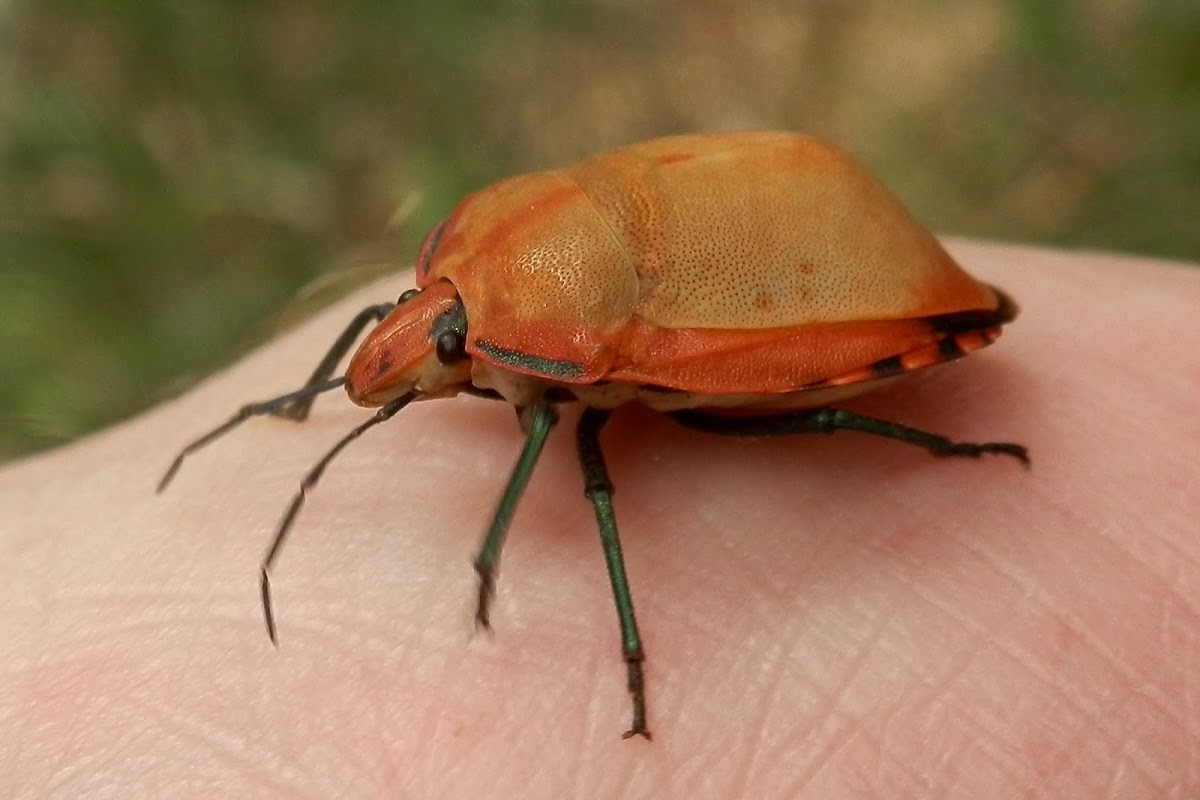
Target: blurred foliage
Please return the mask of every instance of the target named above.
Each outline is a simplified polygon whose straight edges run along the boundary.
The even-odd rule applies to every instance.
[[[304,286],[406,267],[421,235],[461,194],[509,173],[562,164],[601,149],[664,133],[745,128],[796,128],[836,141],[877,172],[925,222],[940,231],[1198,259],[1200,252],[1200,2],[982,0],[973,3],[734,0],[451,1],[212,0],[197,4],[94,0],[0,0],[0,459],[68,439],[146,407],[271,335]],[[246,400],[285,387],[250,386]]]

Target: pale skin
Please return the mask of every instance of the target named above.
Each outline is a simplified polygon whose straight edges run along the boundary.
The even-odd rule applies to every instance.
[[[247,403],[296,388],[354,310],[398,295],[412,280],[403,274],[343,302],[172,402],[110,431],[0,470],[0,794],[5,796],[236,797],[1192,797],[1200,793],[1200,324],[1200,271],[1131,258],[952,242],[951,251],[974,275],[1008,289],[1024,310],[995,346],[846,405],[965,441],[1012,440],[1029,446],[1032,471],[1009,458],[937,459],[914,447],[851,433],[747,442],[686,431],[645,410],[618,411],[602,437],[616,491],[615,505],[645,648],[650,741],[620,739],[630,714],[616,624],[591,510],[582,496],[572,437],[577,411],[566,409],[519,507],[501,565],[492,635],[473,635],[473,556],[522,439],[510,408],[471,398],[415,404],[347,449],[312,494],[273,573],[280,648],[268,642],[258,605],[257,564],[301,475],[335,439],[369,414],[338,393],[320,399],[306,424],[255,419],[189,461],[164,495],[153,487],[178,447]]]

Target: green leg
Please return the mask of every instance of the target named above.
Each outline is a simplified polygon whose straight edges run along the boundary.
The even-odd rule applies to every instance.
[[[650,733],[646,725],[643,670],[644,654],[638,630],[612,505],[613,490],[599,443],[599,432],[609,417],[610,411],[588,407],[583,411],[577,430],[578,453],[584,480],[584,492],[594,509],[620,626],[623,656],[627,666],[627,687],[632,699],[633,708],[631,728],[622,736],[628,738],[638,734],[650,740]]]
[[[527,433],[527,439],[494,515],[491,525],[474,563],[474,568],[480,579],[475,623],[482,628],[490,628],[489,615],[491,602],[495,593],[495,577],[500,553],[517,503],[526,486],[552,427],[557,421],[557,415],[550,403],[543,399],[521,411],[521,422]]]
[[[760,437],[812,433],[832,433],[838,430],[856,431],[901,441],[921,447],[938,457],[966,457],[977,458],[984,454],[999,454],[1011,456],[1029,467],[1030,461],[1025,446],[1003,442],[969,443],[954,442],[944,437],[891,422],[831,408],[821,408],[812,410],[757,417],[735,417],[715,415],[697,411],[679,411],[670,413],[671,418],[685,427],[716,434]]]

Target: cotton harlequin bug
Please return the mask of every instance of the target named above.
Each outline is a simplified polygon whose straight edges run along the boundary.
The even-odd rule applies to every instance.
[[[555,404],[578,400],[584,407],[576,432],[585,495],[593,505],[618,615],[633,711],[629,735],[647,736],[642,667],[643,655],[611,503],[612,490],[598,436],[612,409],[633,402],[659,410],[686,427],[718,434],[760,436],[853,430],[908,442],[943,457],[1002,453],[1029,464],[1025,447],[1010,443],[956,443],[937,435],[829,407],[830,403],[877,386],[882,380],[955,359],[994,342],[1018,309],[1005,293],[972,279],[881,185],[842,153],[820,142],[786,132],[682,136],[648,141],[594,157],[562,170],[513,177],[470,195],[426,237],[416,260],[416,285],[396,302],[367,307],[353,320],[299,391],[244,407],[229,421],[184,448],[158,486],[163,490],[186,456],[251,416],[268,414],[303,420],[317,394],[344,385],[353,402],[380,410],[339,442],[308,474],[282,521],[261,566],[262,599],[269,636],[277,639],[268,576],[307,490],[348,442],[415,400],[450,397],[461,392],[506,401],[516,408],[527,439],[474,564],[479,578],[476,623],[487,628],[499,554],[514,509],[556,419]],[[330,378],[364,328],[377,323],[352,358],[344,378]]]

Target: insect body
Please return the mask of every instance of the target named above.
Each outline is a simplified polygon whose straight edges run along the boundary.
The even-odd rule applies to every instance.
[[[687,427],[724,435],[758,436],[855,430],[916,444],[939,456],[1010,455],[1028,464],[1025,448],[1011,443],[959,444],[934,434],[828,407],[830,403],[878,385],[882,380],[953,359],[992,343],[1018,310],[1006,294],[970,278],[882,186],[843,154],[820,142],[786,132],[662,138],[600,155],[560,171],[515,176],[469,196],[427,236],[417,257],[416,284],[395,303],[365,308],[338,339],[302,390],[246,407],[225,424],[185,448],[159,485],[164,488],[185,456],[249,417],[266,413],[304,419],[316,394],[343,384],[354,402],[381,410],[339,443],[308,475],[303,487],[312,486],[335,454],[365,429],[392,416],[410,402],[467,393],[503,400],[517,408],[527,439],[475,563],[480,580],[476,622],[487,627],[498,558],[513,511],[556,418],[555,403],[574,400],[585,405],[576,433],[585,494],[594,508],[617,610],[633,708],[630,735],[648,736],[642,670],[643,653],[622,557],[599,434],[612,409],[634,401],[661,411]],[[263,598],[269,633],[276,638],[267,576],[304,496],[295,497],[262,564]],[[344,379],[329,378],[364,328],[377,322],[352,358]]]

